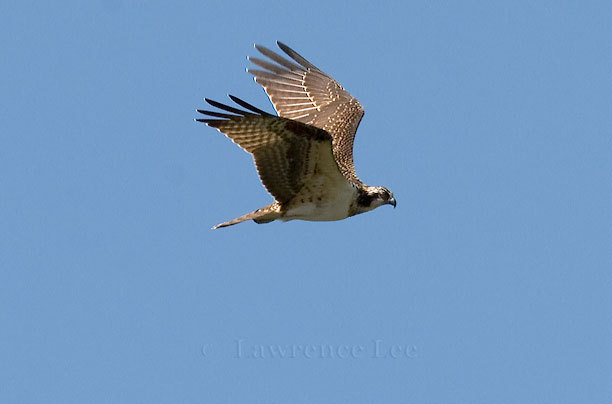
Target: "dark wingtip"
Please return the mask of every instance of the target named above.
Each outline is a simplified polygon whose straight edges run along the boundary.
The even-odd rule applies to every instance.
[[[264,116],[269,116],[272,115],[256,107],[237,97],[230,94],[228,94],[228,97],[237,104],[251,111]]]
[[[277,41],[277,46],[286,53],[288,54],[293,51],[289,46],[280,41]]]
[[[206,124],[206,125],[211,127],[218,128],[221,122],[224,122],[224,120],[212,119],[203,119],[197,118],[199,119],[195,119],[195,121]]]

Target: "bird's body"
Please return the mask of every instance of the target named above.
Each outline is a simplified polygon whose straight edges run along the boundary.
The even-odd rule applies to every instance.
[[[357,188],[341,175],[333,158],[330,146],[325,141],[313,148],[311,161],[319,161],[315,165],[311,179],[285,207],[285,213],[282,219],[287,220],[298,219],[316,221],[328,221],[341,220],[350,216],[351,206],[356,197]]]
[[[197,110],[211,118],[197,120],[216,128],[245,150],[253,155],[257,169],[263,184],[275,199],[274,203],[231,221],[219,224],[213,228],[225,227],[248,220],[253,220],[258,223],[266,223],[275,220],[335,221],[368,211],[384,204],[396,205],[392,193],[384,187],[372,187],[364,185],[355,174],[352,151],[355,133],[363,114],[363,108],[360,103],[341,87],[337,82],[285,45],[278,43],[280,48],[295,61],[298,65],[265,48],[256,46],[258,50],[277,64],[254,58],[249,60],[266,70],[248,70],[255,76],[255,80],[264,87],[280,116],[273,116],[235,97],[229,98],[247,110],[242,110],[207,99],[208,103],[225,112]]]

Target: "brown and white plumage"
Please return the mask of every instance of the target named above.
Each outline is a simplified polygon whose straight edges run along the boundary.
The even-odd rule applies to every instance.
[[[271,115],[231,95],[233,101],[245,109],[240,109],[207,99],[209,104],[223,111],[197,110],[210,118],[196,120],[216,128],[253,156],[262,183],[275,199],[274,203],[231,221],[220,224],[213,228],[225,227],[251,219],[258,223],[265,223],[278,219],[286,221],[296,219],[316,221],[338,220],[373,209],[384,204],[396,205],[392,193],[384,187],[370,187],[363,184],[356,175],[353,162],[352,152],[355,133],[364,112],[362,105],[335,81],[290,48],[278,41],[279,47],[297,64],[263,47],[256,45],[257,49],[271,61],[250,57],[251,62],[266,70],[248,69],[258,83],[263,85],[279,116]]]
[[[355,171],[353,159],[353,145],[358,126],[364,114],[364,110],[360,102],[346,91],[340,84],[283,43],[278,42],[278,47],[294,60],[297,64],[262,46],[256,45],[256,49],[271,60],[267,61],[249,56],[250,61],[263,69],[247,69],[254,77],[256,82],[263,86],[279,116],[299,121],[326,130],[333,138],[333,149],[334,155],[343,174],[349,180],[356,183],[361,183]]]

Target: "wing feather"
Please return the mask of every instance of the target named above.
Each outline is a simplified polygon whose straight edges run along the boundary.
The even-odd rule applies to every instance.
[[[206,99],[209,104],[222,110],[238,114],[231,115],[214,111],[198,110],[202,114],[221,119],[198,119],[196,120],[218,129],[239,146],[253,155],[260,178],[265,187],[274,197],[281,204],[289,202],[311,178],[315,171],[316,164],[332,164],[336,166],[340,176],[340,171],[335,161],[317,161],[315,146],[321,142],[327,142],[332,149],[332,137],[328,132],[322,129],[296,121],[268,114],[236,97],[230,96],[232,100],[249,111],[261,111],[256,114],[238,109],[218,102]]]
[[[344,176],[353,183],[362,184],[356,174],[353,161],[353,147],[355,134],[364,113],[364,109],[357,99],[350,95],[336,80],[326,74],[285,44],[277,42],[280,49],[294,61],[291,61],[271,50],[259,45],[254,46],[261,54],[267,57],[269,61],[253,57],[248,59],[261,69],[247,69],[254,77],[255,81],[263,86],[279,116],[288,118],[320,128],[328,132],[333,137],[333,154]]]

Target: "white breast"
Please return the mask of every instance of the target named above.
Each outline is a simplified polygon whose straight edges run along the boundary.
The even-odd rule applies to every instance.
[[[322,142],[311,152],[311,157],[313,174],[298,194],[288,205],[282,220],[286,221],[296,219],[312,221],[329,221],[347,219],[350,206],[356,197],[357,189],[341,173],[334,159],[329,142]]]

